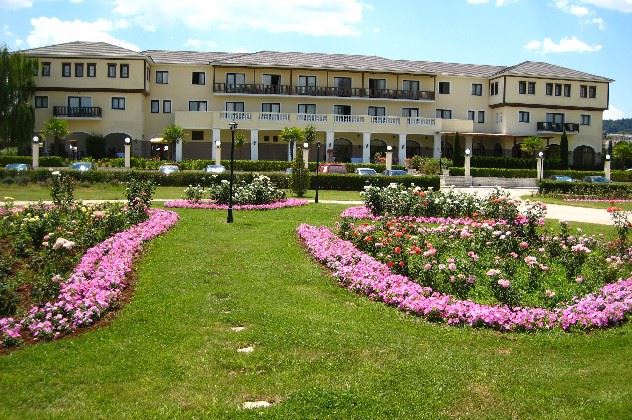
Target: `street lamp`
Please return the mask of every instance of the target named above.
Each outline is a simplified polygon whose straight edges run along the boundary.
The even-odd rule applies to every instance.
[[[470,156],[471,151],[469,150],[471,149],[467,148],[465,150],[465,154],[466,156]]]
[[[233,223],[233,211],[232,207],[233,199],[233,190],[234,174],[233,176],[234,168],[234,157],[235,137],[235,133],[237,129],[238,124],[233,120],[229,125],[231,133],[231,144],[230,167],[230,171],[229,194],[229,201],[227,219],[227,223]]]
[[[316,144],[317,148],[316,165],[316,170],[315,191],[315,203],[318,203],[319,197],[319,180],[318,176],[319,172],[319,160],[320,148],[321,144],[319,140]]]
[[[303,144],[303,155],[304,165],[305,169],[308,169],[309,153],[309,143],[305,142]]]
[[[540,164],[539,176],[539,180],[542,181],[544,166],[543,167],[544,152],[542,151],[541,150],[538,154],[538,156]]]

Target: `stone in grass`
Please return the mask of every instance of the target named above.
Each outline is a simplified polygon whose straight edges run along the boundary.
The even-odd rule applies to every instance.
[[[250,346],[249,347],[239,348],[237,351],[237,352],[242,353],[250,353],[254,351],[254,347]]]
[[[265,408],[269,407],[273,405],[271,402],[263,400],[259,401],[248,401],[244,402],[243,407],[245,409],[250,409]]]
[[[231,327],[231,330],[234,332],[240,332],[246,329],[245,328],[244,326],[234,326],[236,327]]]

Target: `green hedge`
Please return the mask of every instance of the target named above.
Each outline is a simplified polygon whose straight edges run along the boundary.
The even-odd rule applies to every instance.
[[[544,180],[539,183],[539,194],[562,194],[564,195],[597,197],[605,199],[628,198],[632,197],[632,185],[619,183],[600,183],[570,182],[560,182],[549,180]]]
[[[515,169],[493,168],[471,168],[471,176],[476,177],[489,177],[512,178],[534,178],[538,175],[535,169]],[[581,180],[583,177],[593,175],[604,175],[604,171],[587,171],[565,170],[544,170],[544,178],[553,175],[568,175],[575,179]],[[464,176],[464,168],[451,167],[448,173],[452,176]],[[625,174],[632,180],[632,172],[630,175]],[[618,174],[625,171],[617,171]],[[624,178],[622,174],[620,178]],[[614,171],[613,173],[613,180],[614,178]]]
[[[438,190],[440,183],[438,176],[378,176],[368,177],[352,174],[318,174],[318,180],[319,188],[322,189],[356,191],[361,191],[367,185],[371,185],[383,187],[393,183],[404,184],[408,186],[413,185],[421,187],[425,189],[429,187]],[[314,189],[316,184],[316,176],[312,176],[310,189]]]
[[[481,168],[495,168],[518,169],[534,169],[536,165],[535,159],[531,158],[494,157],[492,156],[472,156],[470,162],[472,167]],[[547,159],[545,162],[545,169],[564,169],[559,159]]]
[[[39,160],[40,166],[45,167],[61,167],[66,166],[66,162],[64,158],[57,156],[41,156]],[[0,156],[0,166],[3,167],[10,163],[21,163],[32,164],[32,156]]]

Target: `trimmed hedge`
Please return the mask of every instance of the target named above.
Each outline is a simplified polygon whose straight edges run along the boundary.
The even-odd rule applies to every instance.
[[[45,167],[62,167],[66,165],[64,158],[57,156],[41,156],[39,159],[40,166]],[[21,163],[32,164],[32,156],[0,156],[0,166],[4,167],[5,166],[10,163]]]
[[[619,183],[596,183],[574,182],[561,182],[549,180],[543,180],[539,185],[539,194],[558,194],[587,197],[587,196],[607,199],[628,198],[632,197],[632,185]]]
[[[354,191],[362,191],[366,185],[371,185],[385,187],[392,183],[404,184],[408,186],[413,185],[418,186],[425,189],[431,187],[436,190],[439,190],[440,181],[438,176],[378,176],[368,177],[352,174],[318,174],[319,189],[341,190]],[[312,176],[310,189],[315,189],[316,176]]]
[[[515,169],[493,168],[471,168],[471,176],[476,177],[491,177],[514,178],[535,178],[538,172],[534,169]],[[553,175],[567,175],[572,177],[572,178],[581,180],[583,177],[593,175],[604,175],[604,171],[587,171],[565,170],[544,170],[544,178]],[[464,176],[465,170],[462,168],[450,167],[449,172],[450,176]],[[632,180],[632,172],[630,175],[626,175]],[[620,173],[624,171],[616,171]],[[613,173],[613,180],[614,178],[614,171]]]
[[[492,156],[472,156],[470,161],[471,167],[482,168],[494,168],[517,169],[534,169],[536,165],[535,159],[531,158],[494,157]],[[564,169],[560,159],[547,159],[545,163],[545,168],[550,169]]]

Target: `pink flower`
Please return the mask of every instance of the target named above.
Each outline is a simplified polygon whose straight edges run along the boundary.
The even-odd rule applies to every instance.
[[[456,264],[452,262],[453,263],[449,263],[448,268],[451,271],[456,271],[457,269],[457,268]]]
[[[549,298],[551,298],[557,295],[556,294],[554,291],[553,291],[549,289],[548,288],[545,292],[545,296]]]
[[[490,277],[493,277],[501,273],[500,272],[500,271],[496,269],[491,269],[487,271],[486,275]]]
[[[500,287],[505,289],[509,288],[511,284],[509,280],[503,279],[499,279],[497,282]]]
[[[529,246],[527,242],[523,241],[519,243],[519,247],[522,249],[527,249]]]

